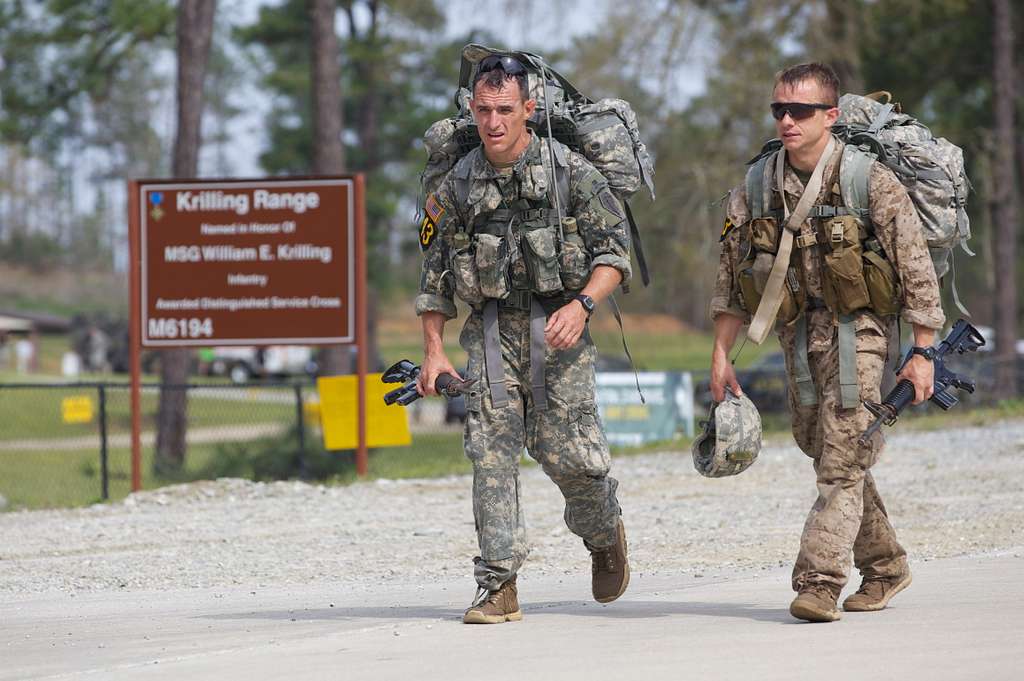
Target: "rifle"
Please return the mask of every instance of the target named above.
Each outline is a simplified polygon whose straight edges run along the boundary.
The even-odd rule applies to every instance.
[[[421,397],[416,388],[416,383],[421,367],[404,358],[393,365],[383,373],[381,380],[385,383],[403,383],[403,385],[385,394],[383,399],[387,406],[395,403],[405,406],[415,401]],[[449,399],[459,395],[467,393],[476,380],[460,381],[451,374],[443,372],[435,381],[435,391]]]
[[[961,318],[955,324],[946,339],[940,343],[934,361],[934,382],[933,393],[929,400],[945,411],[959,403],[959,397],[949,390],[953,387],[973,393],[975,389],[975,382],[968,377],[957,374],[945,368],[945,356],[955,353],[962,354],[975,351],[985,344],[985,339],[977,329]],[[912,402],[915,396],[915,386],[908,380],[903,378],[881,403],[863,401],[864,406],[876,417],[874,421],[858,440],[859,446],[866,446],[869,439],[882,425],[891,426],[897,421],[901,411]],[[897,375],[914,354],[909,349],[896,370]]]

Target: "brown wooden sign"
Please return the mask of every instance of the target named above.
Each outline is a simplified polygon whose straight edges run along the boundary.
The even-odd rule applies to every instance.
[[[355,258],[356,184],[351,177],[325,179],[181,181],[139,181],[134,184],[139,242],[141,345],[149,347],[228,345],[349,343],[355,339]]]

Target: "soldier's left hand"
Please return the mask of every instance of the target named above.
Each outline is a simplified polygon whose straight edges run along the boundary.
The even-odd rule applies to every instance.
[[[585,327],[588,317],[587,313],[580,303],[576,301],[571,302],[555,311],[548,319],[545,329],[545,339],[549,346],[555,349],[566,349],[574,346],[581,336]]]
[[[911,381],[915,388],[915,398],[912,404],[917,405],[927,400],[932,396],[934,389],[934,367],[933,362],[920,355],[913,355],[898,376],[898,379],[905,379]]]

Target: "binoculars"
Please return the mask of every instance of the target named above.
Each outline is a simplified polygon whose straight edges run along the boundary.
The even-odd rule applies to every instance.
[[[416,381],[420,372],[420,366],[413,364],[410,360],[403,359],[393,365],[383,373],[381,380],[385,383],[402,383],[403,385],[385,394],[383,399],[386,405],[397,404],[405,406],[415,401],[421,397],[416,387]],[[466,392],[476,380],[460,381],[447,372],[438,376],[434,386],[436,391],[447,398],[451,398]]]

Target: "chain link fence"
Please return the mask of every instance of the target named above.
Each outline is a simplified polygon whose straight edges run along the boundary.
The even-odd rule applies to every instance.
[[[130,387],[123,383],[72,383],[64,384],[0,384],[0,409],[5,425],[0,435],[0,507],[29,508],[77,505],[124,497],[131,489],[131,414]],[[161,387],[147,384],[141,391],[141,447],[143,487],[248,471],[239,463],[260,448],[289,452],[300,476],[310,454],[322,449],[317,440],[310,399],[316,396],[312,384],[262,384],[257,386],[211,385],[172,386],[165,390],[186,395],[185,455],[181,461],[155,461],[156,427]]]

